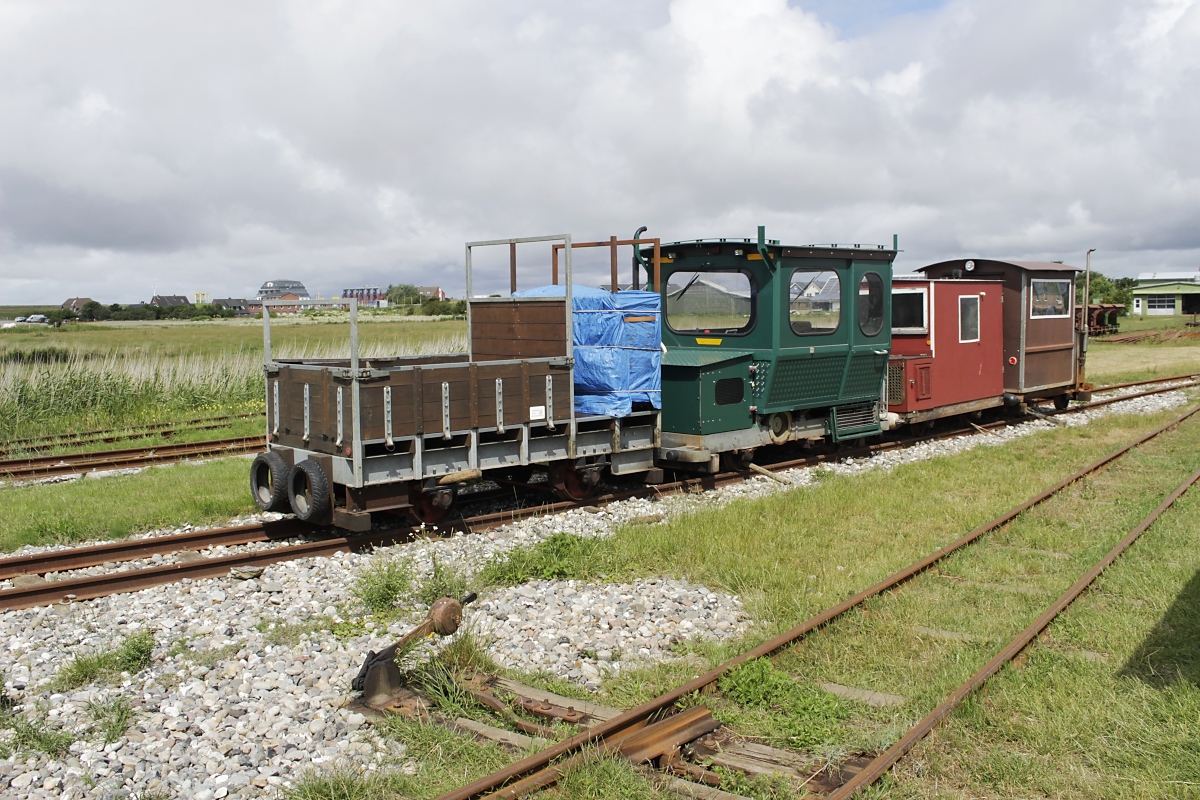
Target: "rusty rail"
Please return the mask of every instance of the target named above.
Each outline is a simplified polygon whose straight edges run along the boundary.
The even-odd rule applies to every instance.
[[[75,433],[55,434],[39,437],[29,437],[0,441],[0,454],[17,450],[41,450],[57,447],[71,447],[84,444],[113,442],[159,435],[171,435],[182,430],[207,430],[228,427],[233,421],[263,416],[259,413],[246,413],[242,414],[196,418],[174,422],[155,423],[127,428],[99,429]]]
[[[1200,377],[1200,372],[1191,372],[1189,373],[1167,377],[1143,380],[1109,385],[1105,386],[1095,387],[1091,389],[1091,393],[1100,393],[1128,387],[1193,379]]]
[[[323,529],[296,520],[286,519],[275,522],[258,523],[113,542],[74,548],[21,555],[0,559],[0,579],[10,579],[19,575],[42,575],[47,573],[68,571],[106,564],[140,559],[187,550],[198,550],[219,546],[232,546],[291,538],[298,535],[317,533]]]
[[[1200,410],[1198,406],[1164,425],[1086,466],[1057,484],[946,546],[789,630],[727,661],[706,673],[649,701],[498,771],[441,796],[438,800],[470,800],[477,797],[511,797],[502,788],[515,778],[525,785],[545,786],[556,779],[557,769],[550,764],[557,759],[577,753],[584,747],[620,736],[624,737],[631,730],[642,727],[654,716],[666,712],[680,700],[713,684],[729,671],[742,664],[773,653],[821,627],[869,599],[901,584],[991,531],[995,530],[1085,476],[1097,471],[1134,448],[1176,426]]]
[[[980,687],[1004,665],[1013,659],[1032,641],[1064,610],[1109,566],[1194,484],[1200,480],[1199,469],[1178,487],[1150,514],[1033,622],[969,679],[952,692],[950,696],[913,727],[897,742],[877,757],[830,796],[828,800],[845,800],[877,780],[971,694]]]
[[[178,443],[67,455],[40,456],[5,460],[0,461],[0,476],[10,479],[23,480],[57,476],[97,470],[133,468],[181,460],[196,457],[229,455],[249,452],[266,447],[263,435],[254,435],[196,442]]]

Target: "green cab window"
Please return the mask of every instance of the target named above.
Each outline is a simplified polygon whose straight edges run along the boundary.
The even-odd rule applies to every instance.
[[[841,312],[841,289],[839,275],[831,270],[811,270],[797,269],[792,274],[789,291],[789,320],[793,332],[799,335],[831,334],[839,328]]]
[[[752,326],[755,297],[749,274],[734,270],[678,271],[669,276],[666,288],[666,317],[669,328],[678,333],[711,333],[734,334],[748,330]]]
[[[875,336],[881,331],[884,319],[884,284],[880,275],[873,272],[867,272],[862,278],[859,284],[857,301],[858,309],[858,324],[863,334],[867,336]]]

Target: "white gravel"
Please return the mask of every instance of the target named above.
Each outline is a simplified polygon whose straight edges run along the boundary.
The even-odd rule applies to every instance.
[[[4,686],[28,718],[70,731],[77,737],[66,756],[55,758],[25,750],[0,760],[0,795],[15,798],[121,797],[147,791],[202,800],[232,796],[260,796],[268,786],[282,786],[311,764],[350,763],[374,769],[385,759],[404,759],[403,746],[377,741],[363,716],[349,708],[349,683],[368,649],[380,649],[421,619],[421,608],[408,620],[340,639],[327,632],[303,634],[297,643],[272,644],[271,623],[303,623],[325,615],[341,622],[349,584],[372,556],[345,554],[271,565],[255,580],[224,578],[166,586],[72,605],[0,613]],[[675,657],[672,647],[687,639],[740,637],[751,624],[737,598],[680,580],[641,580],[629,585],[542,581],[486,593],[469,611],[468,623],[499,663],[526,670],[544,670],[594,689],[606,675],[634,665]],[[470,574],[496,554],[561,533],[605,537],[623,522],[663,519],[740,499],[794,490],[811,483],[818,468],[851,474],[996,444],[1056,426],[1039,420],[987,434],[930,443],[860,459],[781,473],[788,485],[760,476],[710,492],[635,500],[524,521],[489,532],[406,544],[385,551],[411,559],[418,571],[429,574],[434,558]],[[48,683],[71,656],[112,648],[129,634],[153,629],[157,643],[151,668],[67,693],[52,693]],[[127,697],[138,713],[124,737],[106,746],[88,714],[88,702]],[[1184,392],[1170,392],[1058,418],[1063,425],[1081,425],[1108,413],[1151,413],[1186,403]],[[0,748],[11,745],[12,733],[0,731]],[[21,553],[59,548],[25,548]]]

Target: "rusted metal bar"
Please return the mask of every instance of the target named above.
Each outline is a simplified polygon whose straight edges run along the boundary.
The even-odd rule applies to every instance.
[[[515,242],[509,242],[510,268],[510,292],[514,294],[517,290],[517,248]]]
[[[618,277],[618,252],[617,247],[618,241],[616,236],[611,236],[610,239],[611,244],[610,255],[611,287],[611,292],[616,292],[619,290]]]
[[[133,560],[185,550],[197,550],[218,546],[229,546],[282,539],[319,530],[315,526],[295,520],[285,520],[151,537],[75,548],[68,550],[43,552],[0,559],[0,579],[8,579],[18,575],[41,574],[74,570],[109,563]]]
[[[552,258],[551,271],[552,285],[558,285],[559,266],[558,253],[562,246],[561,244],[552,245]]]
[[[656,293],[661,291],[660,279],[661,275],[661,250],[660,239],[653,239],[653,253],[652,257],[653,273],[653,289]]]
[[[694,692],[701,691],[741,664],[774,653],[871,598],[901,584],[989,532],[1002,526],[1020,514],[1085,476],[1098,470],[1135,447],[1176,426],[1200,410],[1198,405],[1177,418],[1081,469],[1059,483],[937,551],[783,633],[727,661],[706,673],[651,700],[494,773],[441,796],[440,800],[468,800],[494,790],[511,780],[543,769],[554,760],[588,745],[626,731],[630,726],[640,724]]]
[[[610,285],[614,292],[619,290],[618,264],[618,255],[617,248],[621,246],[630,246],[637,247],[642,244],[653,244],[654,248],[653,270],[656,288],[658,284],[660,239],[632,239],[622,240],[612,235],[608,241],[580,242],[571,242],[571,248],[580,248],[608,247],[611,251],[610,267],[611,277]],[[552,282],[557,285],[557,275],[558,253],[565,245],[561,243],[557,243],[552,246]],[[634,284],[636,289],[637,284],[636,265],[635,268]]]
[[[919,741],[1003,666],[1014,658],[1035,638],[1144,532],[1193,485],[1200,480],[1200,469],[1182,483],[1150,514],[1034,621],[970,678],[956,689],[946,700],[927,715],[895,744],[875,759],[830,796],[828,800],[844,800],[877,780]]]

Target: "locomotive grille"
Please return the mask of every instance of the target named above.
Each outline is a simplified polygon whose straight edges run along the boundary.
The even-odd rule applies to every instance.
[[[887,399],[888,405],[898,405],[905,402],[904,361],[889,361],[887,377]]]
[[[850,406],[841,406],[836,408],[836,433],[841,434],[868,428],[877,428],[879,423],[876,404],[874,402]]]

